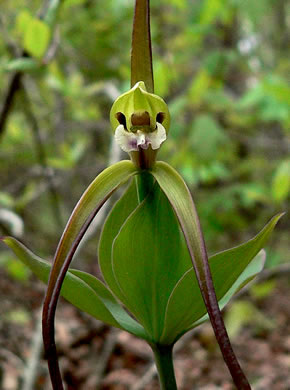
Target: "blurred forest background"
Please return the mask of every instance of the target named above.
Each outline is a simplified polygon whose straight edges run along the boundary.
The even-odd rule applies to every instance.
[[[159,159],[169,162],[183,175],[193,193],[210,253],[237,245],[257,233],[275,213],[289,210],[290,180],[290,50],[290,3],[285,0],[158,0],[151,0],[155,91],[168,103],[172,119],[169,138],[160,150]],[[109,120],[109,110],[115,98],[130,87],[130,49],[134,0],[63,0],[55,20],[53,13],[46,13],[48,5],[59,1],[23,0],[0,1],[0,235],[15,235],[42,257],[51,259],[64,226],[74,206],[84,190],[97,174],[113,161],[127,157],[114,147]],[[231,333],[246,364],[253,346],[253,353],[259,349],[261,354],[248,370],[256,381],[256,389],[290,389],[290,383],[286,373],[290,368],[289,309],[285,300],[289,291],[289,214],[285,215],[275,230],[267,250],[266,277],[232,305],[226,314]],[[150,359],[139,344],[98,324],[68,306],[63,306],[59,337],[64,360],[66,379],[72,389],[96,389],[97,385],[92,378],[100,351],[104,352],[109,340],[114,341],[99,381],[100,388],[135,389],[137,379],[145,375]],[[1,245],[0,260],[0,388],[11,390],[23,388],[26,366],[33,352],[30,344],[35,338],[35,328],[44,288],[12,254]],[[202,346],[194,374],[189,375],[192,350],[184,351],[177,363],[178,379],[182,389],[191,389],[195,382],[199,389],[230,389],[230,381],[207,326],[191,342],[195,351]],[[97,274],[97,238],[101,228],[98,222],[94,234],[85,244],[74,265]],[[83,354],[73,342],[84,334],[96,341],[94,358],[87,350]],[[44,360],[30,389],[49,389]],[[87,374],[76,372],[82,355]],[[153,378],[147,388],[158,388]],[[111,380],[110,372],[122,371]],[[210,387],[206,382],[213,382],[222,387]],[[136,347],[128,352],[128,343]]]

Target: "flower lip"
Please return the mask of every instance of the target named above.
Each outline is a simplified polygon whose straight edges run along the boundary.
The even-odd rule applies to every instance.
[[[138,151],[141,149],[148,149],[149,145],[154,150],[159,149],[161,145],[166,139],[166,131],[164,127],[159,123],[155,126],[157,127],[155,131],[147,132],[137,128],[136,132],[127,131],[121,123],[116,129],[115,134],[115,139],[116,141],[123,151],[127,152]]]

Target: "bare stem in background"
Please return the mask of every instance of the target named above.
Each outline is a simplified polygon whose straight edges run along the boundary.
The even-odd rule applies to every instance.
[[[47,163],[47,160],[45,148],[43,144],[37,119],[34,114],[28,94],[25,86],[22,84],[22,93],[24,97],[25,102],[23,106],[24,113],[27,119],[30,123],[35,143],[35,149],[38,161],[45,172],[45,178],[48,183],[48,188],[49,190],[52,209],[57,226],[63,226],[61,207],[60,206],[56,188],[52,175],[49,171],[49,167]]]
[[[42,314],[40,309],[37,315],[36,329],[35,330],[32,342],[30,356],[24,371],[24,375],[23,384],[21,390],[30,390],[34,388],[34,385],[37,374],[38,365],[42,351],[42,335],[41,331],[42,325]]]
[[[9,83],[0,114],[0,137],[3,136],[8,118],[13,106],[14,100],[17,93],[21,87],[21,83],[20,82],[23,75],[23,73],[21,72],[16,72],[11,78],[10,83]]]

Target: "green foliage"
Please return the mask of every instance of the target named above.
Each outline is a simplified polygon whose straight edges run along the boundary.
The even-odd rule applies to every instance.
[[[257,333],[272,330],[275,328],[275,320],[270,318],[266,316],[252,303],[248,301],[244,300],[238,300],[232,304],[229,310],[226,315],[225,320],[230,337],[234,339],[238,336],[244,326],[250,325],[254,328]]]
[[[217,297],[222,307],[227,303],[232,295],[237,291],[247,282],[262,270],[264,262],[263,256],[257,256],[257,260],[253,260],[264,245],[278,220],[280,216],[275,218],[253,239],[244,244],[217,254],[209,258],[210,265]],[[176,285],[171,295],[167,305],[164,335],[180,334],[200,324],[200,320],[206,312],[197,282],[193,269],[191,269],[184,273]],[[186,298],[189,296],[195,296],[194,304]],[[247,267],[253,259],[252,267]],[[182,309],[180,303],[182,301]]]
[[[99,247],[99,262],[102,273],[106,282],[110,287],[116,296],[122,297],[122,301],[126,304],[126,299],[119,285],[115,279],[111,261],[112,261],[112,254],[113,242],[124,222],[135,209],[138,205],[138,202],[135,182],[133,182],[119,201],[118,201],[109,215],[103,227]]]
[[[281,162],[279,166],[277,168],[272,181],[272,195],[275,201],[279,203],[280,202],[286,200],[288,195],[289,195],[290,189],[290,160],[286,160]]]
[[[104,203],[118,187],[127,181],[131,177],[137,173],[136,169],[131,161],[121,161],[109,167],[99,174],[86,190],[76,206],[70,217],[59,243],[55,257],[54,263],[50,280],[51,283],[48,289],[48,296],[53,294],[53,290],[57,282],[58,276],[65,264],[68,258],[72,259],[71,250],[79,238],[80,232],[86,224],[88,226],[98,211]]]
[[[183,333],[207,319],[206,310],[190,260],[188,251],[176,217],[169,202],[157,184],[143,201],[138,205],[135,183],[133,183],[116,205],[105,225],[100,246],[100,262],[103,274],[109,288],[93,276],[78,270],[71,270],[67,273],[60,293],[78,308],[111,325],[122,328],[148,341],[166,345],[174,343]],[[279,217],[271,221],[255,238],[244,244],[211,257],[210,263],[217,296],[222,307],[226,304],[234,293],[257,274],[263,268],[264,256],[255,257],[267,240]],[[38,278],[47,284],[51,265],[38,257],[13,238],[7,237],[2,241],[11,248],[19,259],[35,273]],[[66,230],[59,248],[66,247],[68,241],[65,236],[74,236],[76,223]],[[140,324],[133,320],[116,300],[111,290],[134,316]],[[52,281],[57,275],[54,270],[51,274]],[[60,266],[57,260],[54,269]],[[80,204],[85,205],[84,198]]]
[[[111,267],[117,282],[125,298],[126,306],[142,324],[155,341],[160,340],[163,331],[166,306],[171,293],[181,275],[191,267],[190,259],[185,244],[178,227],[178,223],[169,202],[157,185],[148,196],[128,217],[115,238],[112,249]]]
[[[4,316],[4,320],[15,323],[18,325],[23,326],[27,324],[30,320],[30,316],[28,312],[26,310],[22,309],[17,309],[6,312]]]
[[[14,279],[21,282],[27,282],[30,276],[30,272],[29,268],[22,263],[17,260],[13,255],[12,257],[10,253],[3,251],[0,255],[0,267],[4,268],[9,276]]]
[[[197,116],[194,120],[189,140],[196,156],[201,159],[207,161],[212,161],[213,159],[217,159],[222,150],[227,147],[230,147],[229,140],[222,127],[210,116],[205,114],[202,114]]]
[[[44,22],[32,16],[27,10],[24,10],[18,14],[16,21],[16,25],[15,29],[17,34],[21,37],[22,44],[24,49],[30,54],[34,57],[39,58],[43,57],[47,49],[48,45],[50,41],[51,34],[49,26]]]
[[[250,292],[253,297],[257,299],[262,299],[268,296],[272,293],[276,286],[276,281],[274,280],[268,280],[255,285],[254,285],[251,287]]]
[[[77,270],[70,270],[67,274],[62,289],[61,294],[70,302],[83,311],[106,323],[126,330],[140,337],[147,338],[145,333],[141,326],[134,321],[117,302],[108,289],[97,279],[91,275]],[[47,283],[51,266],[52,265],[35,255],[19,242],[11,237],[7,237],[2,241],[13,250],[15,254],[25,265],[31,269],[40,280]]]

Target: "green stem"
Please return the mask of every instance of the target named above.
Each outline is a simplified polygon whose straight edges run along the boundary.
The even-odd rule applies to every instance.
[[[177,390],[177,387],[174,372],[172,350],[173,352],[173,345],[166,346],[155,344],[150,346],[153,351],[160,382],[161,390]]]
[[[152,189],[153,186],[155,182],[153,175],[146,171],[142,171],[137,175],[135,177],[137,190],[138,202],[141,203]]]

